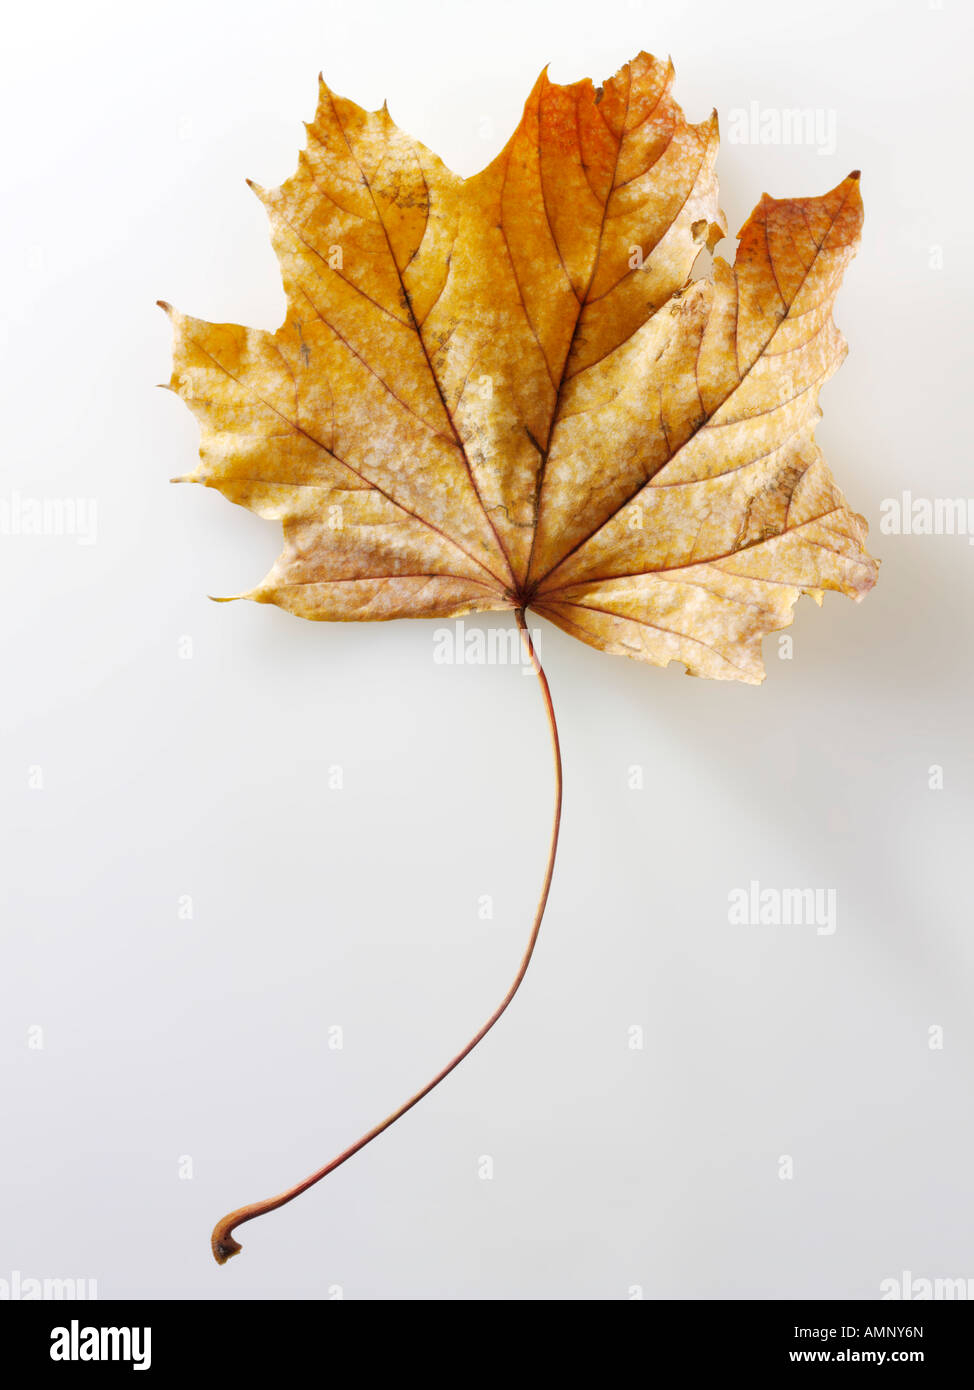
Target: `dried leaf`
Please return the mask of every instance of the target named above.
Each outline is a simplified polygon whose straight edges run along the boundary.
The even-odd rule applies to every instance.
[[[296,174],[275,191],[262,192],[287,296],[287,317],[276,333],[199,321],[170,310],[175,330],[173,385],[202,425],[200,463],[192,478],[284,526],[284,553],[250,597],[310,619],[359,620],[460,615],[469,611],[529,608],[596,648],[664,665],[676,658],[693,674],[755,682],[762,680],[761,637],[790,623],[798,595],[835,589],[859,600],[876,580],[876,564],[864,550],[866,523],[847,507],[813,439],[819,391],[847,351],[830,312],[838,284],[859,240],[862,207],[856,173],[821,198],[762,199],[741,232],[734,266],[716,257],[712,279],[689,280],[694,261],[725,233],[714,172],[717,117],[692,126],[671,96],[673,68],[643,53],[598,90],[588,80],[560,87],[541,74],[511,141],[482,173],[463,181],[380,111],[369,114],[325,87]]]
[[[316,620],[370,620],[513,609],[546,704],[555,766],[555,808],[546,873],[528,944],[512,986],[488,1021],[427,1085],[316,1173],[270,1199],[239,1208],[218,1222],[210,1243],[220,1264],[241,1250],[234,1229],[291,1201],[356,1154],[440,1084],[494,1026],[514,997],[532,958],[552,879],[561,817],[562,767],[554,706],[524,618],[528,607],[596,648],[665,665],[675,658],[691,673],[756,683],[762,679],[761,637],[790,623],[797,597],[835,589],[860,599],[876,580],[876,565],[864,549],[866,525],[844,502],[813,439],[820,389],[846,352],[831,315],[833,298],[859,238],[862,210],[856,173],[821,198],[761,201],[741,232],[735,265],[716,258],[712,279],[690,280],[695,260],[725,234],[714,173],[718,122],[689,125],[671,96],[672,68],[642,54],[597,91],[589,81],[558,87],[541,74],[509,145],[480,175],[462,181],[381,112],[367,113],[324,87],[297,173],[279,189],[263,193],[289,307],[277,333],[206,323],[175,313],[174,387],[201,420],[201,461],[192,478],[284,526],[284,553],[250,597]]]

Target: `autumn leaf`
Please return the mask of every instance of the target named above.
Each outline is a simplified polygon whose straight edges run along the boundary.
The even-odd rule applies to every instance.
[[[173,386],[194,411],[202,428],[201,461],[192,478],[284,526],[285,549],[268,577],[247,596],[313,619],[352,620],[441,616],[527,606],[598,648],[663,664],[677,658],[694,674],[759,681],[762,635],[789,624],[798,594],[834,589],[858,598],[875,582],[876,566],[864,551],[865,523],[847,507],[813,441],[819,390],[846,352],[830,311],[842,273],[857,244],[863,213],[856,174],[818,199],[762,199],[742,231],[734,267],[717,257],[712,278],[687,283],[695,259],[724,233],[716,185],[717,121],[689,125],[671,95],[673,68],[642,54],[597,91],[589,80],[561,87],[540,76],[508,146],[481,174],[463,181],[393,123],[386,109],[369,114],[325,87],[296,174],[277,190],[262,192],[289,302],[286,320],[276,333],[194,320],[176,312]]]
[[[715,257],[711,278],[690,279],[696,259],[726,234],[715,174],[717,118],[691,125],[672,97],[673,67],[643,53],[604,84],[553,85],[543,72],[506,147],[483,172],[464,180],[394,124],[386,108],[369,113],[325,87],[295,174],[277,190],[261,191],[286,290],[287,316],[276,332],[196,320],[170,309],[175,335],[172,386],[193,410],[201,426],[200,464],[189,477],[283,526],[284,550],[268,575],[247,597],[315,620],[358,621],[513,609],[532,657],[523,616],[528,608],[595,648],[663,665],[676,659],[692,674],[756,683],[763,679],[762,637],[791,623],[798,596],[836,590],[859,600],[876,581],[876,565],[865,550],[866,523],[846,505],[814,440],[819,392],[847,351],[832,318],[833,298],[858,242],[863,214],[856,172],[822,197],[761,200],[741,231],[734,265]],[[225,1224],[218,1259],[238,1250]]]

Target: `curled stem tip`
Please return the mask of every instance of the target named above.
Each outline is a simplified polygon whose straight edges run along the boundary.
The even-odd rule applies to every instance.
[[[214,1229],[211,1239],[211,1246],[214,1257],[217,1263],[222,1265],[235,1255],[239,1253],[242,1248],[241,1244],[234,1239],[230,1233],[233,1228],[234,1217],[238,1214],[234,1213],[222,1219]]]
[[[538,678],[548,718],[555,770],[555,791],[553,825],[544,880],[529,938],[516,975],[506,995],[490,1017],[459,1053],[429,1082],[396,1110],[322,1168],[276,1197],[242,1207],[228,1214],[217,1223],[210,1238],[213,1257],[222,1266],[243,1248],[233,1235],[237,1226],[287,1204],[327,1176],[397,1121],[434,1089],[466,1058],[493,1027],[508,1007],[524,979],[536,945],[552,881],[560,827],[563,787],[562,766],[558,731],[548,682],[537,656],[525,619],[524,608],[516,608],[515,614],[523,645]]]

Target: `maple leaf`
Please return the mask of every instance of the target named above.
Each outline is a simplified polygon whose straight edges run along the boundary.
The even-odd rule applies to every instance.
[[[529,607],[593,646],[663,664],[677,658],[693,675],[762,680],[761,637],[790,623],[796,597],[834,588],[859,599],[875,582],[876,565],[864,550],[865,521],[847,508],[813,440],[819,390],[846,353],[830,307],[861,230],[862,207],[856,174],[820,198],[762,200],[742,230],[734,267],[717,257],[712,278],[687,283],[695,259],[725,232],[714,173],[718,121],[689,125],[671,95],[673,67],[642,54],[597,91],[589,80],[559,87],[542,74],[508,145],[482,173],[464,181],[393,123],[386,108],[369,114],[325,87],[296,174],[278,189],[263,193],[289,305],[276,333],[194,320],[176,312],[173,386],[197,415],[202,429],[201,462],[191,478],[284,525],[285,550],[263,583],[246,596],[312,619],[351,620],[426,617]]]
[[[761,200],[741,231],[734,265],[715,257],[712,277],[690,280],[695,260],[726,234],[715,175],[718,119],[689,124],[672,96],[673,66],[642,53],[597,90],[589,80],[561,86],[541,75],[505,148],[483,172],[464,180],[394,124],[386,108],[369,113],[321,85],[318,109],[294,176],[274,191],[256,190],[267,210],[287,298],[287,317],[277,332],[199,321],[173,310],[174,366],[171,384],[201,422],[200,463],[190,478],[283,525],[284,552],[250,597],[310,619],[348,621],[514,610],[546,696],[558,769],[555,827],[544,892],[522,969],[500,1010],[444,1072],[382,1125],[296,1190],[233,1214],[213,1234],[218,1260],[237,1252],[232,1225],[282,1204],[349,1157],[437,1084],[497,1020],[524,976],[550,884],[561,799],[561,770],[550,695],[525,628],[527,608],[598,649],[664,665],[676,659],[692,674],[756,683],[763,679],[761,638],[791,623],[796,598],[835,589],[859,600],[876,581],[863,519],[848,508],[813,439],[820,390],[847,351],[832,318],[833,299],[859,238],[863,212],[856,173],[821,197]]]

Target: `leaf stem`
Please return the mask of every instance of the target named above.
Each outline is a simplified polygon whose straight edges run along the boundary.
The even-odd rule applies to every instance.
[[[549,724],[555,768],[555,796],[553,824],[545,876],[530,935],[517,973],[506,995],[491,1016],[471,1039],[433,1079],[391,1114],[317,1172],[275,1197],[239,1208],[221,1219],[213,1230],[211,1244],[214,1258],[221,1265],[241,1250],[241,1245],[232,1237],[236,1226],[284,1206],[316,1184],[362,1149],[404,1115],[443,1081],[473,1050],[494,1026],[511,1003],[525,976],[537,942],[552,880],[560,827],[563,786],[562,766],[558,730],[548,682],[535,650],[525,619],[524,608],[517,608],[516,617],[523,645],[539,681]]]

